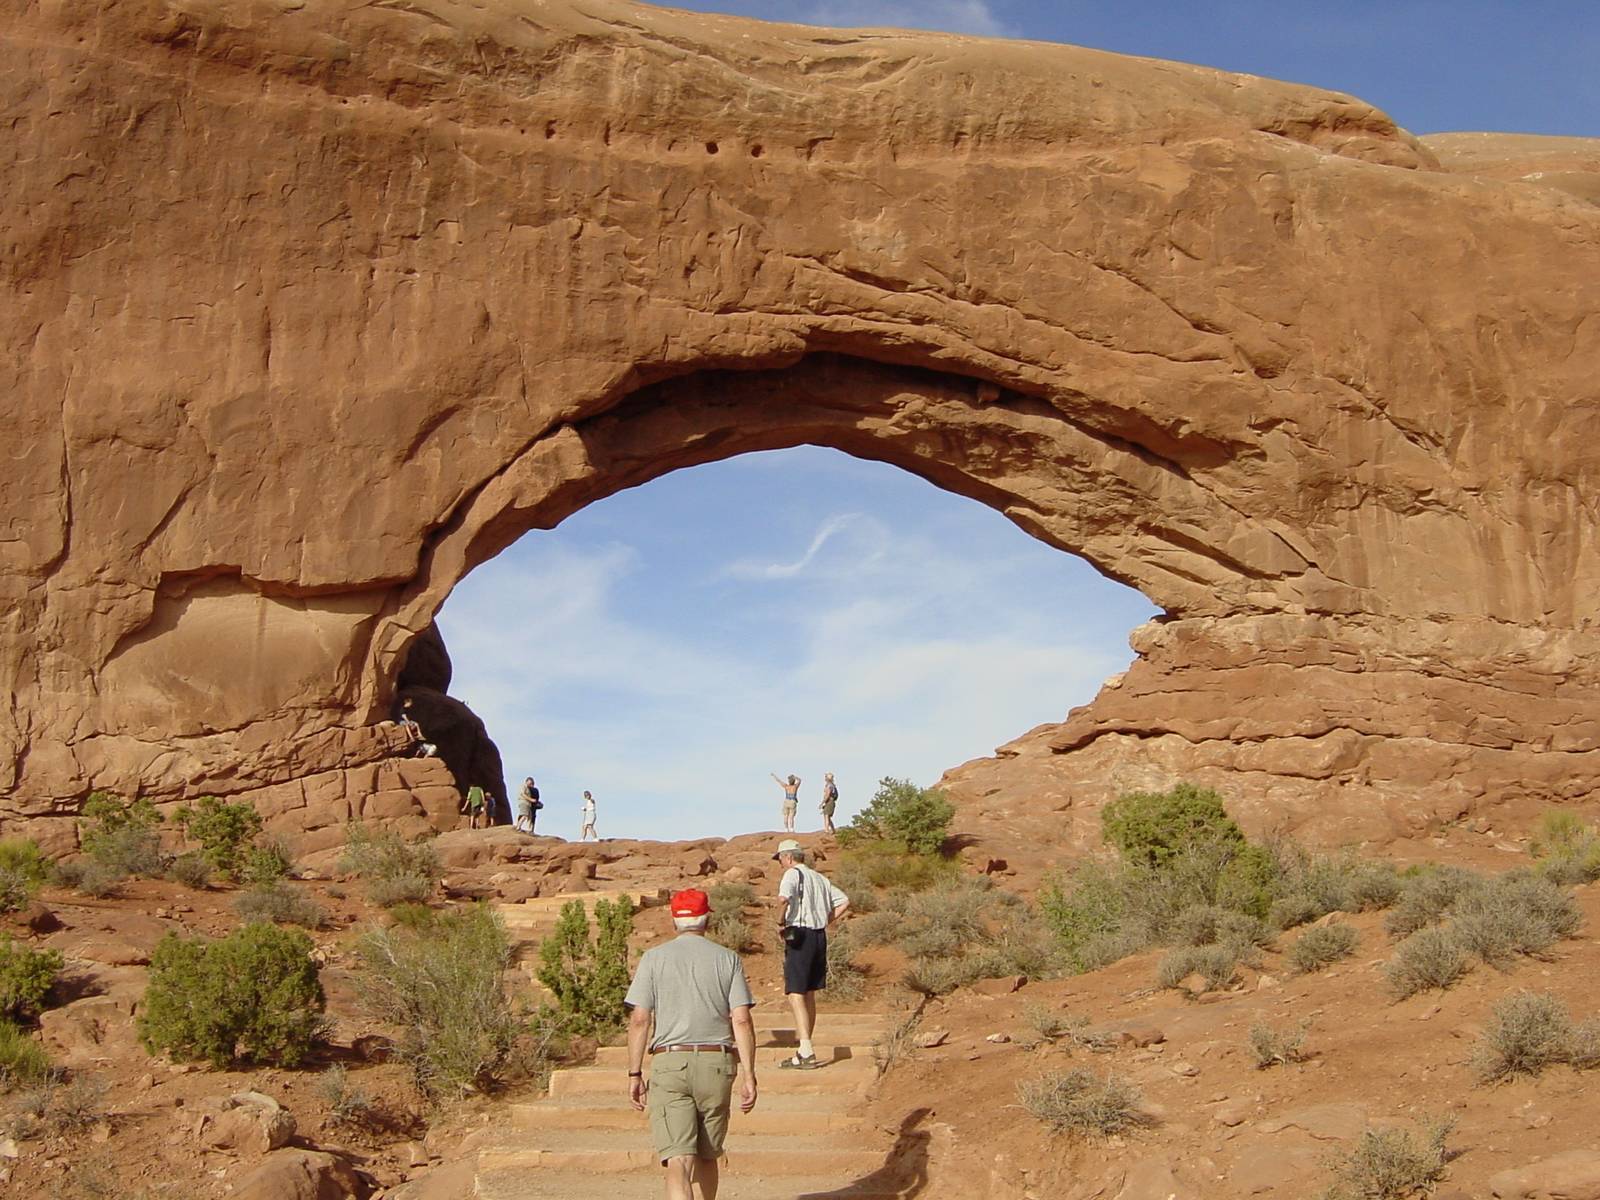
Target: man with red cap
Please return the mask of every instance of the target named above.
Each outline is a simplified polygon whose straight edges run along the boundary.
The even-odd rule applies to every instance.
[[[670,905],[678,937],[643,953],[624,1003],[630,1008],[628,1037],[629,1093],[634,1109],[647,1110],[655,1149],[666,1171],[667,1200],[715,1200],[734,1083],[739,1083],[741,1111],[751,1112],[757,1099],[751,993],[738,954],[704,938],[710,912],[708,896],[696,888],[673,894]],[[648,1086],[643,1072],[647,1048],[651,1058]]]

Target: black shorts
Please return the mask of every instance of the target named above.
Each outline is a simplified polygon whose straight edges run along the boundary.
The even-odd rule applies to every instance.
[[[785,945],[784,980],[786,995],[820,990],[826,987],[827,934],[824,929],[799,928],[801,936],[797,945]]]

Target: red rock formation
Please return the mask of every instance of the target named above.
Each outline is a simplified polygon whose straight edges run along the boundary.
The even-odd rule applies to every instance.
[[[1590,792],[1600,768],[1600,730],[1594,721],[1600,210],[1569,189],[1442,171],[1437,154],[1359,100],[1308,88],[1063,46],[768,25],[618,2],[139,0],[78,6],[0,3],[1,396],[13,450],[0,480],[0,805],[60,845],[86,790],[255,793],[282,827],[316,842],[380,797],[449,786],[399,761],[387,717],[403,656],[460,577],[522,533],[673,468],[754,449],[813,442],[896,464],[1001,510],[1027,530],[1143,590],[1172,620],[1137,637],[1141,657],[1118,687],[997,763],[991,808],[1043,807],[1157,775],[1224,773],[1277,813],[1420,814],[1479,804],[1510,787],[1543,799]]]

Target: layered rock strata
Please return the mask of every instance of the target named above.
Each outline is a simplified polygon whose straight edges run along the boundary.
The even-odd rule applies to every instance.
[[[1168,614],[1119,686],[984,769],[1010,774],[963,794],[1042,812],[1120,779],[1239,772],[1280,813],[1430,813],[1483,803],[1510,786],[1547,801],[1589,794],[1600,772],[1595,719],[1600,211],[1577,187],[1484,166],[1495,154],[1423,145],[1363,102],[1316,89],[1067,47],[876,31],[830,31],[677,13],[611,0],[560,1],[134,0],[90,6],[0,2],[0,397],[13,449],[0,480],[0,820],[65,840],[76,805],[95,786],[171,799],[211,791],[344,815],[388,772],[416,797],[451,781],[408,778],[387,725],[404,658],[458,580],[521,534],[679,466],[808,442],[895,464],[998,509],[1036,536],[1139,588]]]

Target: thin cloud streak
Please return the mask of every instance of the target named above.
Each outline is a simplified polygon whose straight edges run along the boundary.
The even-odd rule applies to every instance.
[[[986,0],[917,0],[913,2],[895,2],[891,0],[852,4],[829,1],[812,5],[805,23],[847,28],[864,28],[873,27],[915,29],[996,37],[1014,36],[1014,31],[998,18]]]
[[[750,580],[774,580],[791,579],[801,574],[814,561],[821,550],[834,536],[861,519],[861,513],[846,513],[831,517],[820,526],[807,549],[799,559],[789,563],[758,563],[747,560],[736,561],[724,568],[723,575],[728,578]]]

